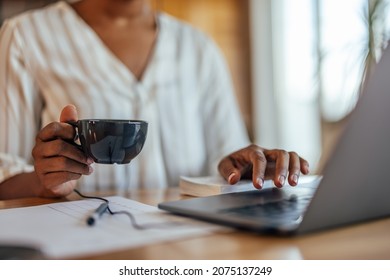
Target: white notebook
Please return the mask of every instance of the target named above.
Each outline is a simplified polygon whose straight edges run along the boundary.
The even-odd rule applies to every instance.
[[[230,185],[223,177],[219,176],[192,177],[191,177],[181,176],[180,179],[179,186],[181,194],[193,196],[197,196],[201,197],[226,193],[254,190],[255,188],[250,180],[242,180],[234,185]],[[272,184],[270,181],[268,184]]]
[[[181,194],[191,196],[202,197],[227,193],[255,190],[251,180],[241,180],[234,185],[230,185],[222,176],[216,176],[194,177],[181,176],[180,179],[179,186]],[[307,176],[301,176],[299,180],[300,184],[304,183],[308,183],[319,178],[318,176],[312,175]],[[264,183],[263,188],[269,188],[274,187],[272,180],[266,180]]]

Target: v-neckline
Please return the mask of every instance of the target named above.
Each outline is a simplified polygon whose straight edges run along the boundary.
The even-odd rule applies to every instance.
[[[161,31],[161,26],[158,13],[155,14],[156,32],[154,42],[150,52],[149,52],[146,66],[139,80],[136,76],[126,64],[110,49],[100,37],[94,29],[83,19],[69,3],[62,1],[63,6],[68,10],[69,10],[73,17],[91,34],[93,38],[100,46],[106,55],[117,65],[121,72],[122,72],[127,76],[137,85],[141,85],[146,83],[154,60],[157,54],[160,43]]]

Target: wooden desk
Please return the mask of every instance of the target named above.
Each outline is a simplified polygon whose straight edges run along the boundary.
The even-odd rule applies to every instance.
[[[265,236],[249,232],[239,231],[228,233],[220,233],[208,236],[147,246],[97,255],[89,256],[88,259],[171,259],[227,259],[231,260],[240,259],[385,259],[390,260],[390,218],[384,219],[322,232],[294,237],[279,237]],[[176,188],[165,190],[141,190],[118,194],[153,206],[162,201],[189,198],[180,196]],[[4,201],[0,201],[0,209],[36,205],[74,199],[78,199],[77,195],[73,195],[63,200],[32,198]],[[98,195],[113,195],[113,193],[104,193]]]

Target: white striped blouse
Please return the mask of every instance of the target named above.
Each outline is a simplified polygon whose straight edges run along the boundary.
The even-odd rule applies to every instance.
[[[67,104],[76,104],[80,118],[142,119],[149,123],[147,139],[141,154],[128,165],[104,165],[94,164],[94,173],[79,180],[80,189],[87,191],[115,188],[124,190],[143,187],[158,188],[178,185],[180,175],[197,176],[217,173],[217,164],[222,157],[249,144],[244,124],[238,110],[226,64],[214,43],[203,33],[163,13],[157,14],[159,32],[152,56],[141,81],[137,80],[129,70],[103,43],[98,36],[77,14],[67,2],[59,2],[42,9],[28,12],[5,21],[0,33],[0,182],[16,174],[33,170],[32,150],[36,135],[41,128],[51,122],[58,121],[61,109]]]

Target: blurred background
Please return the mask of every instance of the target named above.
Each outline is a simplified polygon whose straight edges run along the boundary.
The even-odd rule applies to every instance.
[[[248,131],[253,141],[262,146],[272,148],[279,147],[288,150],[294,150],[310,161],[312,172],[320,172],[361,93],[364,78],[369,76],[390,36],[389,0],[202,0],[151,0],[152,5],[158,10],[166,12],[190,23],[210,35],[223,51],[229,65],[240,108],[245,120]],[[23,11],[43,6],[56,1],[50,0],[0,0],[0,21]]]

